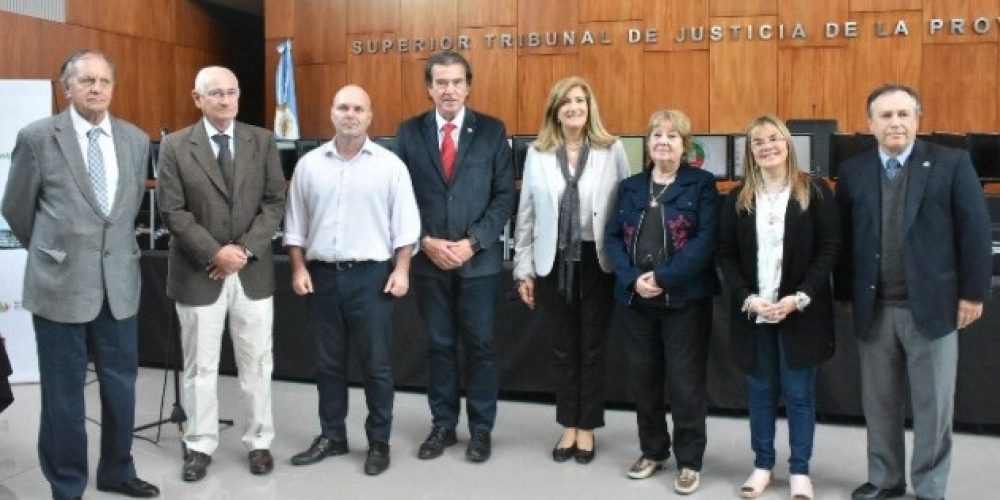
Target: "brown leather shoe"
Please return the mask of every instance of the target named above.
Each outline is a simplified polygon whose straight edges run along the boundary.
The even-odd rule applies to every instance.
[[[268,449],[256,449],[249,452],[249,468],[250,472],[256,475],[262,475],[270,473],[273,469],[273,458]]]
[[[211,457],[203,453],[191,450],[185,460],[182,470],[182,477],[184,481],[191,482],[203,479],[207,473],[207,467],[211,462]]]

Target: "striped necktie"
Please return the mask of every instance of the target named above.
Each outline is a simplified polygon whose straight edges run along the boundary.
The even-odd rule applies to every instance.
[[[101,132],[100,128],[96,127],[87,132],[88,142],[87,158],[89,178],[96,198],[101,209],[103,215],[107,215],[109,211],[108,202],[108,192],[102,152],[98,142]]]
[[[886,163],[884,168],[889,179],[894,179],[899,173],[901,169],[901,165],[899,161],[895,158],[889,158]]]

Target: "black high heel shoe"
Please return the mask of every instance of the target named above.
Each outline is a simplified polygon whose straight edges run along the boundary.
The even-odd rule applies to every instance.
[[[553,448],[552,453],[552,459],[556,462],[564,462],[575,456],[578,451],[575,444],[567,448],[559,448],[559,442],[557,442],[556,447]]]
[[[576,452],[574,456],[576,462],[580,464],[587,464],[591,462],[594,458],[596,453],[596,441],[591,450],[585,450],[580,448],[576,448]]]

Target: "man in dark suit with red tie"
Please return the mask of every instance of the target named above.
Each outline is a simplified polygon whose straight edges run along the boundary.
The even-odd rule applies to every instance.
[[[420,310],[429,338],[428,366],[429,370],[428,398],[433,420],[433,429],[418,451],[420,459],[434,459],[456,441],[455,429],[460,411],[457,342],[461,338],[466,356],[466,403],[470,438],[465,456],[471,462],[485,462],[491,453],[490,435],[495,421],[498,386],[493,340],[497,277],[502,265],[499,237],[512,212],[515,197],[511,153],[503,123],[493,117],[473,111],[465,106],[472,82],[471,66],[456,52],[441,52],[429,58],[425,67],[425,83],[436,108],[403,122],[397,132],[397,155],[408,165],[421,216],[421,252],[414,257],[411,269]]]

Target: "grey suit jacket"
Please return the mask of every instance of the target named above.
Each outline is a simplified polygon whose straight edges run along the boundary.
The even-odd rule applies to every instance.
[[[255,256],[239,273],[244,292],[253,300],[272,296],[275,286],[271,240],[277,231],[284,212],[285,182],[273,133],[268,130],[239,122],[234,126],[234,194],[229,192],[214,155],[203,122],[199,121],[193,125],[169,135],[161,143],[158,162],[157,197],[163,219],[171,235],[168,263],[167,294],[179,303],[195,306],[212,304],[218,297],[223,283],[209,279],[206,266],[221,247],[233,241],[250,249]]]
[[[111,117],[111,126],[119,173],[114,203],[108,216],[102,214],[92,188],[85,162],[67,109],[58,115],[37,121],[23,128],[17,136],[3,202],[2,212],[15,235],[28,250],[23,296],[24,307],[37,315],[56,322],[79,323],[91,321],[98,315],[106,297],[112,314],[118,320],[136,315],[139,306],[140,286],[139,250],[135,236],[135,220],[143,194],[149,150],[149,137],[131,123]]]

